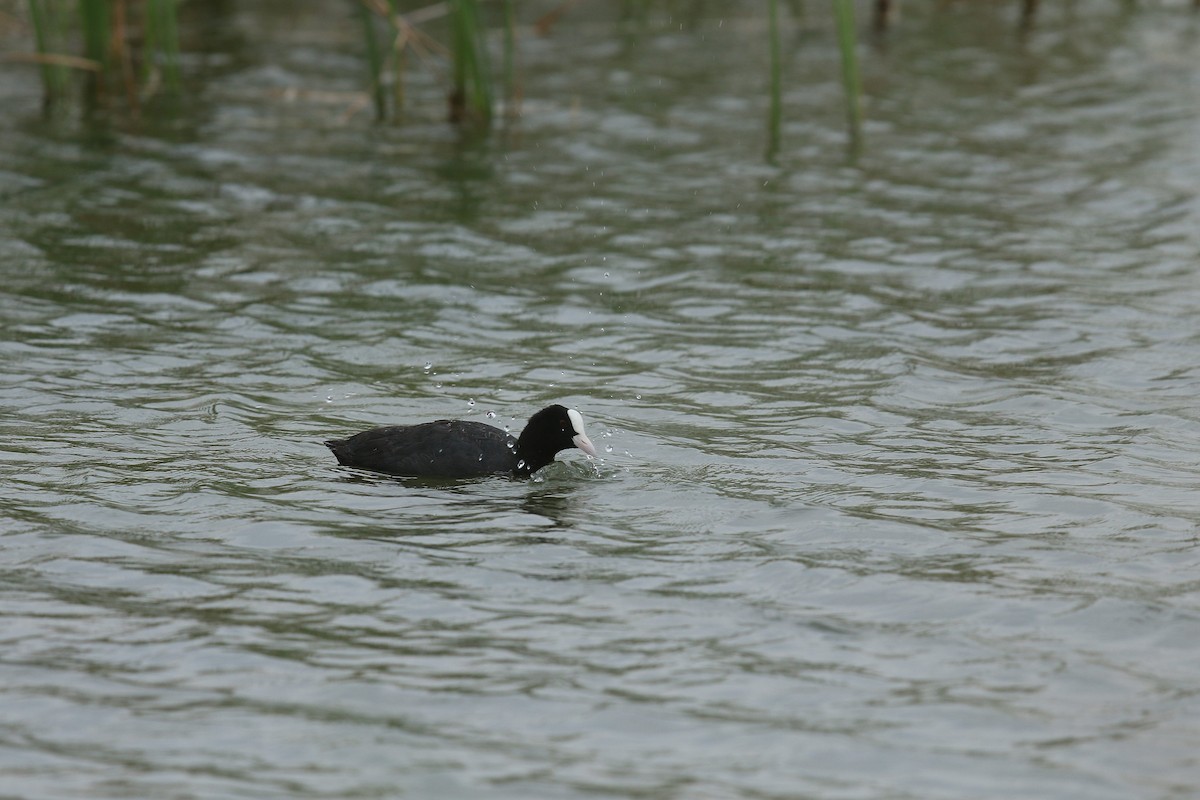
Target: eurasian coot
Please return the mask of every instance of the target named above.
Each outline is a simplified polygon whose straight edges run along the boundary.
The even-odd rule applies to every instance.
[[[324,442],[343,465],[401,476],[446,477],[468,477],[507,473],[517,477],[526,477],[553,461],[559,451],[575,447],[592,456],[598,455],[592,443],[585,434],[583,420],[579,412],[556,404],[547,407],[533,415],[518,438],[493,426],[474,421],[442,420],[408,426],[388,426],[371,429],[346,438]]]

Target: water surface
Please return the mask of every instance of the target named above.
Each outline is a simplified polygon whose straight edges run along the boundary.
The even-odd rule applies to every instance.
[[[0,81],[0,270],[0,492],[4,580],[0,600],[0,774],[10,797],[1185,798],[1200,792],[1200,542],[1200,367],[1200,221],[1195,21],[1178,7],[1127,11],[1085,2],[1073,16],[1050,8],[1028,37],[1010,36],[1016,9],[968,4],[906,16],[881,47],[863,49],[869,119],[862,156],[847,161],[832,37],[815,21],[791,39],[784,147],[776,164],[765,164],[762,21],[711,17],[625,26],[593,9],[526,43],[523,118],[486,141],[466,141],[442,124],[435,77],[415,77],[413,118],[403,127],[374,126],[339,103],[360,85],[353,24],[309,9],[263,48],[272,7],[187,24],[211,48],[191,62],[192,101],[136,121],[42,118],[34,72],[8,71]],[[569,454],[530,481],[403,482],[340,469],[319,442],[374,424],[462,415],[513,428],[549,401],[578,406],[604,458]]]

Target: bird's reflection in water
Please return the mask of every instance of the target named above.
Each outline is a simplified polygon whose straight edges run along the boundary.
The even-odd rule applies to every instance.
[[[578,497],[572,486],[556,485],[537,488],[530,492],[521,503],[522,509],[529,514],[543,517],[551,522],[555,529],[563,529],[571,527],[571,521],[579,517],[574,512],[579,503]],[[540,536],[527,537],[528,539],[543,540]]]

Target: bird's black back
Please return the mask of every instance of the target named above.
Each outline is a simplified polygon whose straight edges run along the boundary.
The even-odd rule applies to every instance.
[[[457,420],[440,420],[409,426],[388,426],[371,429],[344,439],[325,441],[341,464],[401,476],[456,477],[472,477],[500,473],[512,473],[517,468],[516,439],[498,428],[480,422]]]

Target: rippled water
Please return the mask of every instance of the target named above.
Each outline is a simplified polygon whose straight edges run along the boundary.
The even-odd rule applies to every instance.
[[[201,59],[194,108],[107,128],[39,118],[35,74],[10,71],[0,84],[0,275],[0,496],[4,578],[0,601],[0,795],[19,797],[1183,798],[1200,794],[1200,404],[1200,172],[1195,20],[1172,6],[1130,12],[1088,2],[1020,40],[1007,34],[1015,9],[965,4],[906,19],[881,49],[864,49],[870,120],[862,158],[846,163],[831,38],[822,30],[795,39],[781,164],[763,164],[761,31],[755,23],[705,20],[630,32],[599,20],[527,42],[524,119],[486,144],[462,143],[435,119],[380,129],[313,95],[278,95],[279,86],[354,88],[362,65],[300,22],[278,51],[235,52],[268,23],[243,9],[218,39],[236,55]],[[604,459],[569,455],[531,481],[402,482],[338,468],[320,440],[375,424],[464,415],[513,427],[552,400],[580,407]]]

